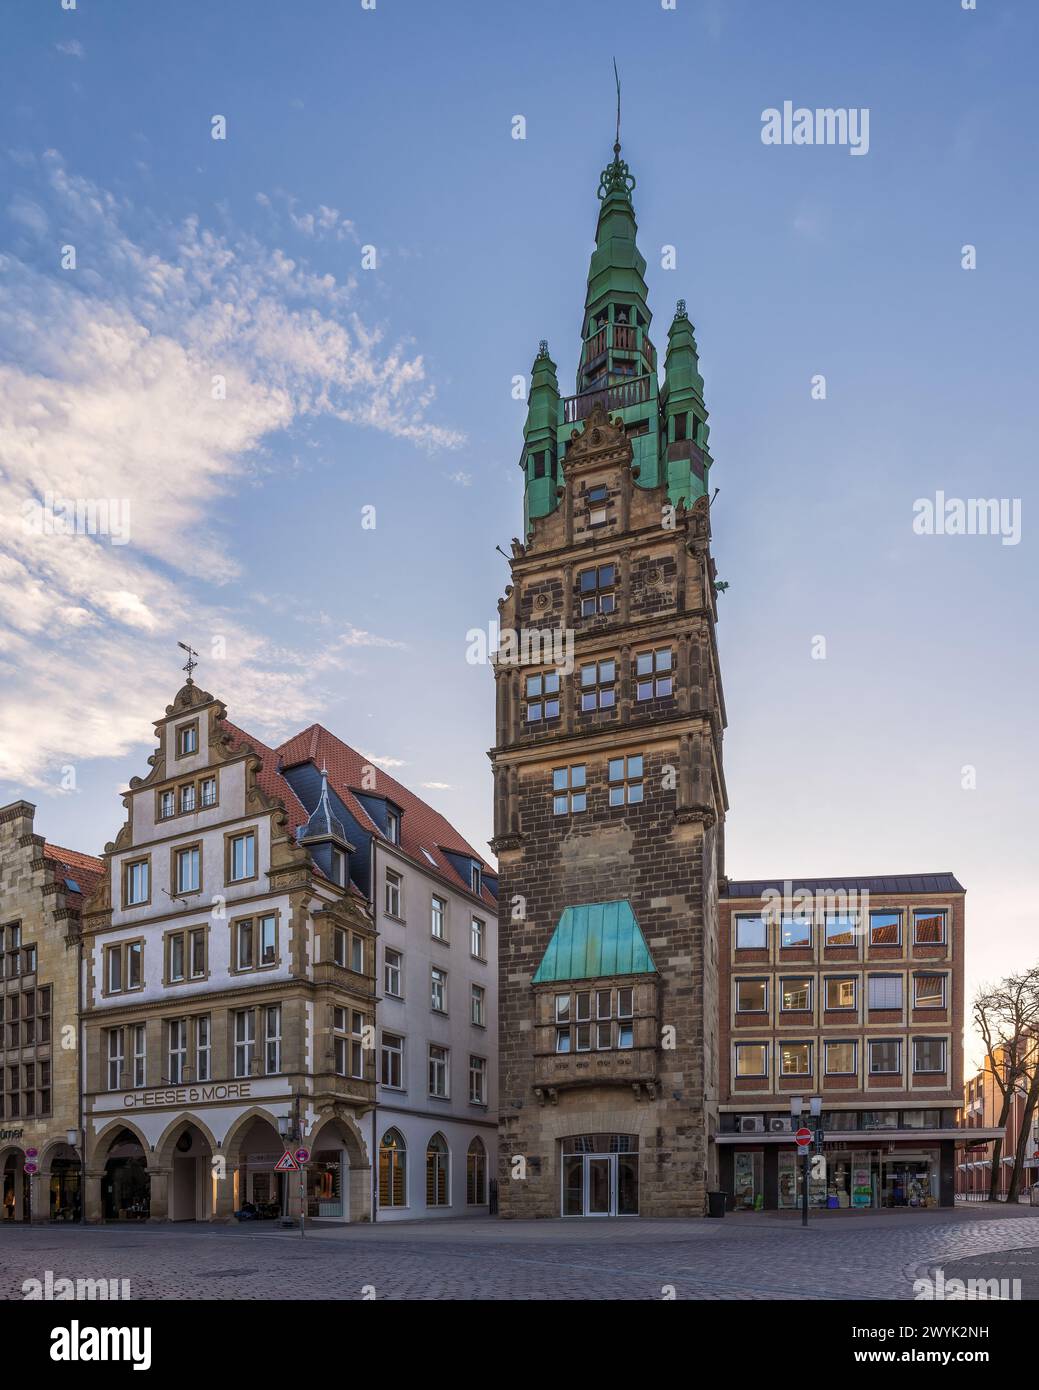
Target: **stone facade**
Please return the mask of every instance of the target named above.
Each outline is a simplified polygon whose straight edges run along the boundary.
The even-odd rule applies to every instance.
[[[26,1220],[71,1219],[79,1209],[78,987],[83,893],[92,889],[102,867],[99,859],[51,846],[34,829],[35,806],[21,800],[0,809],[0,1145],[0,1176],[4,1185],[1,1219]],[[25,1161],[37,1164],[37,1174],[26,1174]],[[67,1144],[68,1131],[76,1131],[77,1144]]]
[[[573,639],[573,660],[560,673],[559,715],[537,721],[527,719],[526,679],[555,667],[536,660],[496,664],[495,842],[500,871],[500,1207],[505,1217],[558,1216],[561,1209],[562,1143],[568,1136],[615,1133],[639,1139],[639,1212],[646,1216],[701,1215],[713,1176],[709,1140],[717,1115],[718,880],[722,870],[725,799],[721,751],[724,718],[714,630],[717,617],[708,505],[669,508],[666,487],[637,487],[627,432],[598,405],[574,433],[564,459],[559,507],[533,524],[526,547],[514,542],[511,585],[499,607],[501,628],[560,632]],[[628,900],[656,965],[652,985],[635,989],[634,1047],[558,1057],[533,978],[566,906]],[[613,611],[582,615],[581,573],[600,566],[615,566]],[[583,669],[593,662],[614,661],[615,700],[604,709],[582,710]],[[558,815],[552,788],[555,769],[584,768],[585,809]],[[637,657],[667,650],[672,679],[641,701],[637,695]],[[610,760],[641,755],[641,800],[618,800]],[[590,525],[586,491],[605,485],[615,523],[604,530]],[[632,980],[581,979],[581,989],[623,988]]]

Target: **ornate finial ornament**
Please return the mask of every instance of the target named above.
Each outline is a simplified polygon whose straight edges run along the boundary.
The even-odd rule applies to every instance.
[[[686,301],[682,298],[677,301],[675,317],[681,319],[688,318]]]
[[[620,81],[615,57],[613,61],[617,93],[617,110],[616,133],[614,147],[614,161],[602,172],[598,192],[599,199],[604,200],[611,192],[619,192],[629,197],[637,182],[625,162],[620,159],[621,144],[620,139]]]
[[[192,674],[198,663],[197,660],[198,653],[187,644],[178,641],[178,646],[188,654],[188,660],[182,669],[187,673],[187,684],[193,684],[193,679]]]
[[[546,358],[549,356],[548,343],[546,339],[542,339],[539,341],[538,358]]]

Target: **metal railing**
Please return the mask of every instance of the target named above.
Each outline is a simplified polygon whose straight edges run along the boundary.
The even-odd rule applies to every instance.
[[[608,412],[643,403],[650,398],[651,375],[645,374],[607,388],[591,391],[563,399],[564,419],[565,423],[575,423],[586,418],[591,412],[596,403],[601,402]]]

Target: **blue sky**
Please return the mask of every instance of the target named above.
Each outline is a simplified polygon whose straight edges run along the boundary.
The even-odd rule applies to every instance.
[[[1039,16],[1029,4],[940,0],[844,5],[634,0],[506,5],[400,0],[170,5],[14,3],[5,8],[0,211],[0,432],[4,522],[0,558],[0,800],[29,796],[50,838],[97,850],[122,822],[117,789],[145,769],[152,724],[181,681],[177,639],[201,651],[200,683],[227,701],[232,718],[272,740],[317,718],[425,794],[476,843],[490,837],[491,674],[465,663],[466,631],[490,623],[508,570],[497,552],[521,527],[519,448],[524,406],[510,391],[545,336],[568,383],[572,382],[599,173],[613,143],[612,55],[622,70],[624,156],[630,161],[658,344],[681,295],[696,325],[716,459],[715,552],[725,592],[719,633],[728,708],[729,872],[736,875],[954,870],[968,888],[971,982],[1032,959],[1036,922],[1028,890],[1035,839],[1035,551],[1031,532],[1036,304],[1033,61]],[[20,503],[48,487],[63,495],[131,498],[132,542],[25,536]],[[796,105],[870,108],[870,149],[763,146],[760,113],[788,99]],[[914,535],[913,501],[945,495],[1021,499],[1022,537]],[[661,269],[662,245],[677,246],[677,270]],[[227,118],[227,140],[210,139],[212,116]],[[977,270],[960,268],[965,243],[977,246]],[[227,378],[226,400],[211,400],[213,374]],[[827,399],[810,397],[815,373],[826,375]],[[510,138],[514,115],[526,117],[527,139]],[[60,268],[61,247],[72,244],[77,268]]]

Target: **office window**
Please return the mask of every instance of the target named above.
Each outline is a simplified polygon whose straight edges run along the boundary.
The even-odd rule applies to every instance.
[[[483,986],[476,984],[471,984],[471,1022],[478,1026],[485,1026],[486,1019],[485,1010],[485,990]]]
[[[198,1081],[207,1081],[211,1079],[211,1042],[210,1019],[208,1015],[196,1017],[195,1023],[196,1072]]]
[[[176,893],[186,893],[199,891],[201,887],[200,873],[201,861],[201,846],[195,845],[176,850],[174,854],[175,871],[174,880]]]
[[[913,1073],[944,1073],[946,1066],[946,1043],[944,1039],[934,1038],[915,1038],[913,1042]]]
[[[736,980],[736,1006],[737,1012],[763,1012],[767,1010],[767,982],[763,980],[741,980]]]
[[[251,970],[254,965],[254,925],[252,919],[244,919],[236,924],[235,928],[236,938],[236,970]]]
[[[560,676],[558,671],[551,671],[527,676],[525,682],[526,710],[526,722],[531,723],[558,718],[560,713]]]
[[[207,972],[207,932],[205,928],[197,928],[190,931],[190,971],[192,978],[204,977]]]
[[[146,1083],[146,1028],[144,1024],[137,1024],[132,1027],[133,1047],[133,1088],[145,1087]]]
[[[625,756],[608,760],[609,803],[611,807],[643,802],[643,755]]]
[[[585,765],[572,765],[572,766],[553,769],[552,775],[553,795],[553,813],[558,816],[586,811],[586,772]]]
[[[449,1072],[448,1063],[449,1053],[446,1047],[430,1044],[428,1049],[429,1089],[429,1096],[436,1098],[448,1098],[448,1091]]]
[[[124,1031],[121,1027],[108,1030],[107,1037],[107,1087],[109,1091],[116,1091],[122,1089],[123,1085],[124,1055]]]
[[[254,831],[243,834],[232,836],[229,841],[228,882],[246,881],[256,876],[256,840]]]
[[[264,1011],[265,1023],[264,1037],[265,1045],[265,1072],[269,1075],[281,1072],[281,1006],[276,1004],[265,1007]]]
[[[901,913],[897,911],[870,911],[870,946],[897,946],[901,944]]]
[[[871,1010],[892,1009],[902,1009],[902,977],[895,975],[870,975],[868,981],[868,1006]]]
[[[782,1011],[803,1011],[810,1010],[812,1006],[812,980],[808,977],[792,979],[784,979],[781,983],[781,1002],[780,1006]]]
[[[126,957],[126,987],[130,990],[141,988],[143,983],[143,941],[128,942],[125,949]]]
[[[827,977],[825,984],[825,1009],[830,1010],[837,1010],[854,1009],[856,1005],[856,977]]]
[[[945,977],[942,973],[934,975],[918,975],[914,977],[914,996],[913,1003],[915,1008],[945,1008]]]
[[[914,944],[940,945],[946,942],[946,914],[945,910],[923,909],[913,909],[913,922]]]
[[[780,922],[781,946],[787,948],[810,947],[812,943],[812,923],[810,919],[803,918],[799,915],[783,915]]]
[[[659,697],[670,696],[673,692],[673,657],[671,648],[663,648],[637,654],[636,659],[636,700],[641,701]]]
[[[187,1060],[187,1020],[172,1020],[167,1023],[168,1049],[168,1079],[171,1085],[178,1085],[184,1083]]]
[[[402,965],[403,959],[402,952],[391,948],[386,948],[384,955],[384,991],[386,995],[398,998],[402,998]]]
[[[784,1044],[780,1049],[781,1061],[781,1074],[785,1076],[807,1076],[811,1074],[811,1044],[807,1042]]]
[[[736,949],[765,949],[767,945],[767,923],[762,915],[738,914],[736,918],[735,937]]]
[[[485,957],[484,941],[485,937],[485,924],[483,920],[473,916],[471,920],[470,931],[470,953],[472,958],[482,961]]]
[[[380,1079],[382,1085],[395,1089],[404,1089],[403,1078],[404,1038],[391,1033],[383,1032],[381,1050],[381,1068]]]
[[[471,1055],[469,1059],[469,1104],[483,1105],[487,1104],[487,1063],[485,1058]]]
[[[277,919],[274,914],[266,914],[259,919],[259,962],[260,966],[276,964],[276,937]]]
[[[583,665],[580,672],[581,696],[581,711],[587,712],[614,707],[616,700],[616,663],[612,658]]]
[[[611,614],[616,610],[615,587],[618,567],[614,564],[607,564],[580,572],[578,578],[582,617],[591,617],[597,614]]]
[[[854,1074],[856,1070],[856,1043],[852,1041],[825,1041],[825,1071],[827,1075],[847,1075]]]
[[[234,1073],[236,1077],[246,1077],[251,1075],[255,1056],[255,1014],[252,1009],[237,1011],[233,1014],[234,1034]]]
[[[856,914],[852,913],[836,914],[827,912],[824,919],[824,941],[826,946],[851,946],[855,944],[858,928],[858,920]]]
[[[169,935],[167,939],[167,977],[170,983],[185,980],[184,937],[183,932],[177,932]]]
[[[442,941],[446,940],[447,902],[441,896],[433,895],[431,899],[431,933],[434,938]]]
[[[768,1065],[768,1051],[767,1044],[761,1043],[737,1043],[735,1047],[736,1059],[736,1076],[741,1077],[767,1077]]]
[[[127,906],[146,904],[150,899],[150,868],[148,860],[140,860],[127,863],[124,870],[125,876],[125,902]]]
[[[438,967],[431,967],[431,1008],[436,1012],[447,1013],[447,972]]]
[[[391,869],[387,869],[385,878],[384,895],[385,911],[387,915],[398,919],[402,919],[402,879],[400,875]]]
[[[901,1070],[901,1040],[869,1040],[869,1070],[871,1074],[898,1074]]]

